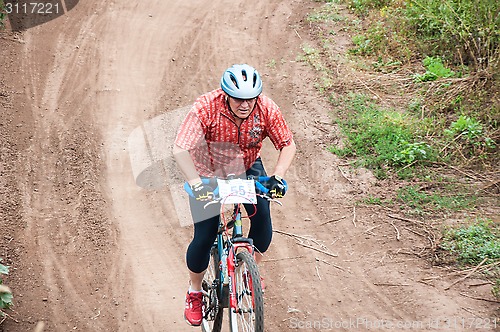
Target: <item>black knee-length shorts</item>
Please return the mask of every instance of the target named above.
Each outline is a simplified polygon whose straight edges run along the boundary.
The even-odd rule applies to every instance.
[[[194,223],[194,235],[192,240],[187,249],[186,258],[187,265],[189,270],[195,273],[201,273],[208,267],[210,256],[210,249],[216,238],[218,229],[220,208],[219,204],[210,205],[207,209],[203,209],[206,202],[199,202],[190,196],[190,208]],[[253,204],[243,204],[247,212],[251,217],[251,222],[248,237],[253,239],[254,245],[259,252],[264,253],[268,248],[271,242],[272,236],[272,226],[270,212],[270,202],[263,198],[257,196],[256,212]],[[267,176],[260,157],[258,158],[249,170],[245,171],[247,176]],[[212,217],[206,218],[207,215]]]

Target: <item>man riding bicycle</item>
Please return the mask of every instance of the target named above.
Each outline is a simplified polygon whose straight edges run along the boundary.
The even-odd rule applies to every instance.
[[[177,134],[173,150],[175,158],[194,195],[189,200],[191,213],[194,221],[194,236],[187,249],[186,260],[190,278],[190,286],[186,296],[185,318],[188,323],[198,327],[202,321],[202,280],[209,263],[210,250],[218,231],[220,207],[214,205],[204,209],[204,202],[213,198],[214,185],[202,183],[201,177],[225,177],[229,174],[244,176],[267,176],[260,157],[263,140],[268,136],[279,153],[278,160],[268,184],[271,196],[275,198],[282,198],[286,191],[283,178],[293,159],[296,149],[291,130],[284,119],[279,107],[269,98],[262,94],[262,82],[259,73],[251,66],[244,64],[231,66],[224,73],[221,79],[221,87],[203,95],[197,99],[181,125]],[[272,231],[269,201],[258,196],[256,205],[245,204],[248,215],[252,216],[248,237],[252,238],[256,251],[256,260],[258,264],[271,243]]]

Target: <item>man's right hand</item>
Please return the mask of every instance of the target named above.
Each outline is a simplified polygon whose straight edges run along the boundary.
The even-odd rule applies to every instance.
[[[195,199],[199,201],[208,201],[213,199],[214,197],[213,188],[208,185],[201,182],[200,182],[191,186],[192,191]]]

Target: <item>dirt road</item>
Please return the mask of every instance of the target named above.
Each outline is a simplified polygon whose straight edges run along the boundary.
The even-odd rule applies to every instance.
[[[2,51],[17,64],[3,60],[9,77],[2,75],[2,124],[2,196],[5,201],[0,239],[5,242],[0,252],[15,269],[7,280],[15,293],[15,313],[0,326],[5,331],[32,331],[38,321],[45,321],[45,331],[193,331],[182,319],[184,294],[188,285],[184,256],[193,228],[183,225],[175,187],[169,186],[147,190],[136,182],[141,142],[131,138],[143,136],[151,160],[166,158],[160,169],[165,178],[172,179],[168,142],[183,111],[198,95],[217,87],[223,69],[234,63],[252,63],[263,75],[264,91],[280,105],[295,134],[299,154],[288,176],[291,187],[282,207],[273,208],[275,232],[273,243],[262,267],[268,288],[266,294],[266,324],[268,331],[309,330],[366,330],[461,331],[482,330],[495,308],[493,304],[459,295],[464,292],[477,296],[487,296],[488,287],[460,283],[446,292],[443,288],[456,279],[444,269],[432,267],[414,253],[428,246],[427,239],[410,231],[403,221],[389,221],[386,212],[353,204],[376,182],[369,173],[338,168],[339,161],[324,148],[339,141],[325,102],[313,88],[313,72],[296,58],[310,37],[304,17],[320,3],[312,1],[201,1],[154,0],[149,2],[87,0],[63,16],[2,41],[8,47]],[[277,156],[268,144],[263,155],[270,170]],[[150,128],[159,120],[166,136],[152,137]],[[471,327],[462,323],[473,317],[483,319]]]

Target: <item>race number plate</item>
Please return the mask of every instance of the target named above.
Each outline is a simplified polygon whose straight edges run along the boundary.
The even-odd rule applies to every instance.
[[[219,194],[222,199],[223,204],[246,203],[251,203],[256,204],[257,202],[255,187],[255,184],[253,180],[233,179],[229,180],[217,179],[218,184],[219,188]]]

